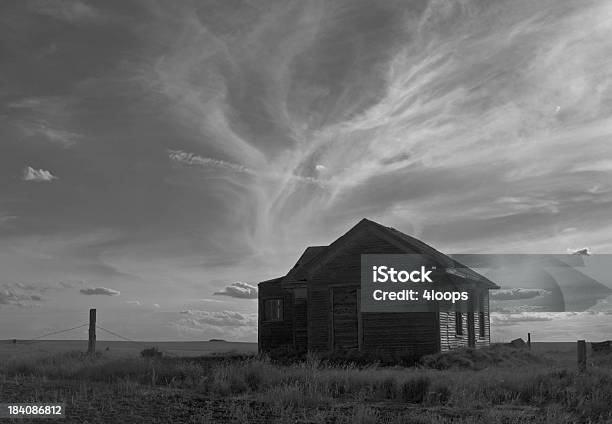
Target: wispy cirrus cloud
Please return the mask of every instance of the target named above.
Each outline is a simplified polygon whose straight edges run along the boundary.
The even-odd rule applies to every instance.
[[[25,135],[28,136],[40,135],[51,142],[67,148],[74,146],[81,137],[79,134],[59,128],[56,128],[45,122],[31,122],[26,124],[22,124],[21,127]]]
[[[105,14],[85,2],[78,0],[28,0],[27,3],[29,9],[36,13],[49,16],[60,20],[72,23],[96,23],[104,20]]]
[[[25,137],[30,138],[38,137],[44,140],[65,148],[72,147],[82,138],[81,134],[72,129],[75,125],[74,118],[74,100],[67,96],[63,97],[55,96],[42,96],[38,97],[24,97],[10,103],[6,106],[15,125]]]
[[[80,293],[84,295],[99,295],[112,296],[116,296],[120,295],[120,292],[116,290],[104,287],[97,287],[93,288],[84,288],[79,290]]]
[[[370,5],[373,19],[386,23],[373,36],[353,37],[358,8],[348,3],[328,8],[319,5],[287,6],[271,10],[265,18],[243,28],[249,39],[248,52],[195,9],[183,9],[185,28],[182,46],[157,64],[150,82],[177,105],[173,111],[202,135],[202,150],[222,151],[232,162],[219,164],[201,156],[202,161],[182,155],[189,163],[243,172],[243,166],[259,178],[251,181],[229,176],[223,183],[243,188],[254,200],[253,226],[262,230],[244,234],[254,250],[283,241],[310,238],[317,229],[308,229],[314,215],[341,231],[365,215],[453,248],[471,240],[482,250],[499,245],[500,240],[520,243],[516,228],[532,227],[539,241],[550,249],[563,240],[572,240],[588,230],[582,228],[574,234],[563,233],[578,212],[605,221],[606,235],[612,231],[612,222],[602,217],[604,206],[612,201],[607,191],[589,191],[594,184],[601,185],[610,165],[600,156],[612,153],[600,140],[610,135],[610,76],[606,55],[612,28],[602,20],[610,11],[603,1],[578,9],[569,2],[538,4],[522,1],[497,7],[472,1],[447,7],[432,1],[420,7]],[[275,53],[265,49],[273,35],[285,42]],[[191,78],[195,69],[210,69],[198,79]],[[294,29],[275,25],[279,17]],[[346,46],[346,56],[336,54]],[[300,25],[305,16],[310,24]]]
[[[547,290],[539,289],[511,288],[513,289],[502,289],[491,291],[490,296],[491,300],[501,301],[512,300],[519,300],[532,299],[539,296],[549,293]]]
[[[186,152],[179,150],[168,150],[168,155],[171,160],[179,164],[193,166],[208,167],[220,169],[224,169],[241,173],[251,174],[252,173],[249,169],[242,165],[229,162],[217,159],[204,157],[191,153]]]

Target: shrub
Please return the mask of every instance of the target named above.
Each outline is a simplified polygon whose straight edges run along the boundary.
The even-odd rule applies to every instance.
[[[276,348],[270,349],[266,351],[266,356],[270,358],[273,362],[278,364],[287,365],[303,360],[306,356],[306,352],[300,352],[291,346],[281,346]]]
[[[538,364],[542,362],[542,358],[524,349],[516,349],[508,346],[500,345],[493,345],[489,347],[477,349],[467,348],[459,349],[423,356],[419,362],[423,367],[441,370],[452,369],[462,369],[479,370],[493,366],[504,366],[513,367],[531,364]]]
[[[430,391],[428,397],[430,402],[434,403],[445,404],[450,400],[451,395],[451,391],[449,387],[445,385],[438,384]]]
[[[263,378],[261,374],[257,369],[251,368],[246,371],[245,378],[245,383],[252,391],[256,391],[260,386],[262,384]]]
[[[243,380],[237,376],[235,377],[230,379],[229,388],[231,393],[234,394],[240,394],[246,392],[248,389],[247,383]]]
[[[315,408],[329,405],[329,399],[313,387],[306,383],[296,383],[290,384],[285,384],[277,386],[273,386],[260,396],[261,401],[275,405],[279,408],[299,409],[308,408]]]
[[[141,357],[148,358],[157,358],[162,357],[163,353],[156,347],[150,347],[152,348],[147,348],[141,351],[140,353]]]
[[[407,380],[400,385],[400,393],[402,400],[412,403],[420,403],[424,400],[428,393],[429,388],[431,383],[429,378],[422,376],[420,376],[415,378]]]
[[[395,378],[391,377],[387,377],[382,380],[377,386],[377,390],[376,391],[379,398],[386,399],[394,399],[397,394],[397,384]]]
[[[378,423],[380,419],[380,415],[378,411],[372,408],[366,407],[362,405],[358,405],[353,409],[352,420],[351,422],[354,424],[374,424]]]

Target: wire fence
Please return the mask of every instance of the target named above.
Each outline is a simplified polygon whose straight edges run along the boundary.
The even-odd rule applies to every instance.
[[[8,339],[12,340],[13,344],[33,344],[37,342],[44,342],[43,338],[54,335],[61,334],[89,326],[89,323],[85,323],[80,325],[39,335],[39,336],[27,339]],[[122,335],[116,332],[100,326],[96,324],[95,328],[123,340],[137,345],[146,349],[151,349],[152,347],[156,347],[154,343],[144,343]],[[161,350],[157,350],[168,356],[179,356],[174,353],[166,350]],[[36,350],[41,352],[50,353],[54,353],[49,350],[43,349],[37,346]]]
[[[31,341],[39,340],[40,339],[49,336],[64,333],[70,331],[90,325],[87,323],[84,324],[63,330],[60,330],[49,333],[44,334],[40,336],[29,339]]]
[[[149,349],[152,347],[151,344],[146,344],[121,335],[117,333],[97,325],[96,324],[96,328],[101,330],[107,333],[124,340],[138,345],[144,347],[145,349]],[[162,351],[166,355],[172,356],[176,356],[175,354],[169,351]],[[162,352],[161,350],[159,351]]]

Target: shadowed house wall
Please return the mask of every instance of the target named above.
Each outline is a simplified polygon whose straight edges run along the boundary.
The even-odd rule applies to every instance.
[[[388,312],[380,313],[362,312],[360,303],[361,295],[361,254],[426,254],[443,266],[461,267],[461,265],[427,245],[398,231],[364,219],[329,246],[309,247],[287,275],[259,284],[259,350],[263,352],[281,348],[304,352],[308,350],[325,352],[355,350],[417,356],[470,345],[476,347],[487,346],[490,341],[490,321],[488,305],[488,290],[498,286],[469,269],[470,281],[464,281],[473,298],[475,312],[464,313],[457,322],[455,313],[435,310],[428,312]],[[268,310],[275,298],[283,301],[283,317]]]

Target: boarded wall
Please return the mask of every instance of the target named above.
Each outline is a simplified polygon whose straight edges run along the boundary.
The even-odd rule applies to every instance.
[[[327,351],[346,346],[355,346],[355,331],[358,331],[358,314],[354,314],[351,323],[346,312],[340,311],[348,305],[335,307],[336,313],[340,314],[340,338],[337,342],[332,336],[334,329],[332,303],[333,290],[343,290],[350,286],[352,290],[358,290],[360,286],[361,272],[361,254],[400,253],[406,253],[393,244],[368,231],[351,241],[347,241],[340,253],[324,264],[319,271],[314,273],[308,282],[308,309],[309,321],[308,329],[309,349],[320,351]]]
[[[437,323],[437,314],[432,312],[415,312],[411,313],[362,313],[363,339],[362,350],[371,352],[382,351],[403,354],[407,356],[417,356],[438,352],[439,346]]]
[[[462,313],[462,334],[458,335],[456,331],[456,318],[454,312],[439,312],[440,332],[440,347],[442,351],[463,347],[468,347],[468,338],[469,334],[468,323],[468,313]],[[490,345],[490,324],[488,291],[485,290],[477,294],[475,312],[473,312],[474,324],[475,347],[478,348]],[[481,323],[479,318],[480,312],[484,312],[484,335],[481,335],[480,328]]]
[[[293,330],[293,317],[294,309],[292,293],[281,288],[280,284],[276,283],[262,284],[259,285],[258,321],[259,325],[258,338],[259,350],[262,352],[280,348],[293,348],[294,343]],[[283,299],[283,321],[266,321],[264,315],[264,302],[268,299]]]
[[[308,347],[307,330],[308,315],[307,314],[307,306],[306,289],[299,288],[292,290],[294,306],[293,321],[293,327],[294,347],[297,352],[306,352]]]

